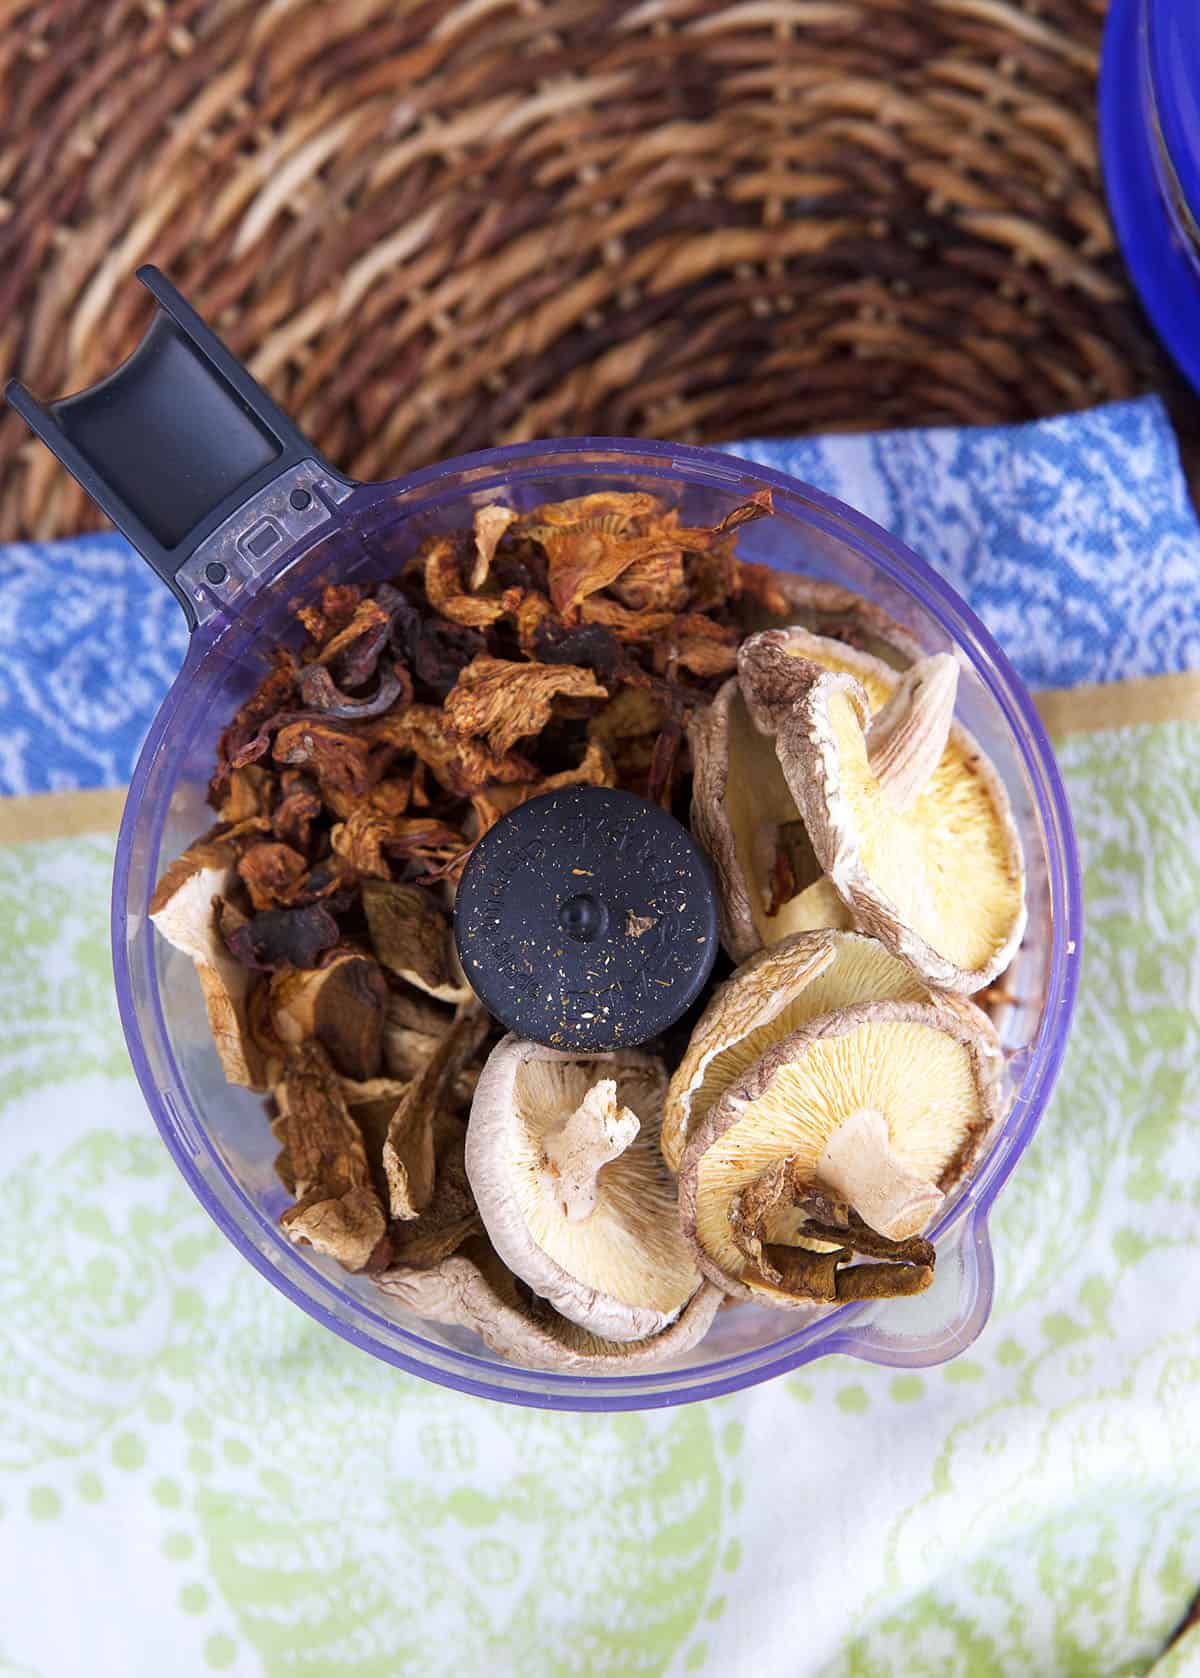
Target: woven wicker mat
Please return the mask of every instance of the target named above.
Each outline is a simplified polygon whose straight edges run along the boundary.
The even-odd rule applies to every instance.
[[[1190,433],[1196,421],[1130,295],[1105,212],[1094,138],[1094,91],[1104,0],[641,0],[622,5],[570,0],[41,0],[0,0],[0,365],[43,395],[64,394],[111,368],[137,341],[150,312],[131,270],[147,259],[162,265],[332,459],[359,477],[378,477],[483,445],[546,434],[631,433],[691,440],[915,423],[1010,421],[1158,388]],[[71,533],[93,521],[80,493],[7,412],[0,419],[0,538]]]

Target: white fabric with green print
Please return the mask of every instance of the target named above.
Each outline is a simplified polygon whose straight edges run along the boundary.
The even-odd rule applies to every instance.
[[[996,1309],[978,1341],[955,1362],[917,1374],[826,1358],[785,1379],[706,1405],[614,1417],[560,1416],[473,1401],[406,1377],[350,1348],[285,1301],[222,1240],[174,1170],[134,1086],[113,1000],[106,935],[112,838],[95,833],[0,848],[0,1678],[204,1678],[468,1678],[713,1673],[728,1678],[1121,1678],[1148,1672],[1200,1584],[1200,721],[1159,722],[1066,739],[1059,751],[1083,851],[1087,926],[1076,1024],[1053,1105],[993,1212]],[[1200,666],[1200,539],[1163,409],[1142,401],[1025,427],[748,444],[740,451],[837,494],[903,537],[966,595],[1033,687],[1173,677]],[[183,646],[168,597],[114,536],[0,552],[0,835],[14,795],[120,784]],[[1154,1675],[1200,1674],[1200,1633],[1189,1634]]]
[[[1059,751],[1082,842],[1089,927],[1077,1024],[1054,1105],[996,1209],[997,1308],[980,1341],[956,1362],[915,1375],[828,1358],[796,1376],[708,1405],[613,1418],[558,1416],[475,1402],[402,1376],[328,1335],[276,1293],[216,1234],[160,1148],[128,1069],[109,984],[106,927],[111,841],[99,836],[9,846],[0,852],[0,930],[10,957],[0,979],[0,1218],[0,1453],[0,1674],[44,1678],[222,1671],[276,1678],[401,1678],[405,1674],[773,1673],[817,1677],[1109,1678],[1147,1670],[1200,1581],[1200,1153],[1189,1077],[1200,1064],[1195,939],[1200,922],[1200,727],[1171,724],[1069,739]]]

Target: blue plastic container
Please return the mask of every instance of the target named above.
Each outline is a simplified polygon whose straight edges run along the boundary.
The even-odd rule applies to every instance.
[[[1100,134],[1102,161],[1113,220],[1130,273],[1158,333],[1193,386],[1200,390],[1200,0],[1112,0],[1105,33],[1100,82]]]

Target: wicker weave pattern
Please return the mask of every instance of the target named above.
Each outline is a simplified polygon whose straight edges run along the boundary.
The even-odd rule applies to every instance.
[[[361,477],[388,476],[437,457],[527,436],[591,432],[668,435],[684,440],[916,422],[1014,420],[1162,384],[1162,363],[1130,302],[1104,210],[1094,142],[1093,92],[1104,0],[637,0],[627,4],[569,0],[41,0],[0,0],[0,363],[45,396],[80,387],[114,365],[144,331],[149,308],[130,274],[145,259],[162,265],[335,462]],[[92,522],[81,495],[7,412],[0,420],[0,537],[70,533]]]

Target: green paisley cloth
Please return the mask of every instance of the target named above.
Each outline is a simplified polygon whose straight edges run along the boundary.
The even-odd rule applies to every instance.
[[[1107,1678],[1149,1671],[1200,1583],[1200,964],[1200,724],[1162,722],[1065,737],[1058,750],[1081,842],[1088,919],[1082,988],[1072,1041],[1051,1111],[995,1208],[996,1304],[990,1323],[968,1352],[943,1367],[907,1374],[831,1356],[790,1377],[708,1404],[612,1417],[554,1415],[471,1400],[404,1376],[336,1339],[283,1299],[221,1239],[174,1170],[134,1087],[112,997],[106,924],[113,836],[98,832],[0,846],[0,1501],[0,1678],[230,1673],[267,1678],[719,1673],[819,1678]],[[1200,1671],[1196,1633],[1177,1643],[1155,1678]],[[1191,536],[1191,586],[1200,604],[1200,536]],[[1059,529],[1079,516],[1066,484]]]

